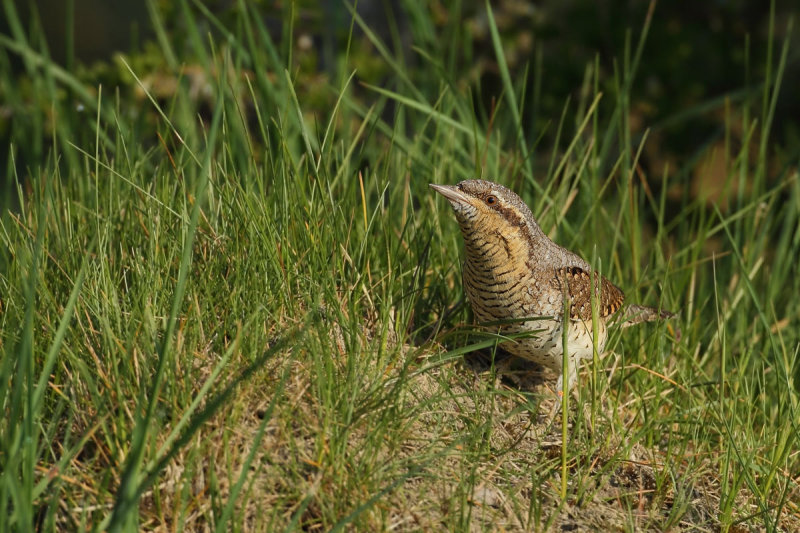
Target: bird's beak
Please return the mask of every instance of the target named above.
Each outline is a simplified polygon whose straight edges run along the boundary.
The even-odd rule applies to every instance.
[[[446,185],[428,184],[431,188],[442,195],[452,203],[470,204],[469,197],[459,190],[457,186]]]

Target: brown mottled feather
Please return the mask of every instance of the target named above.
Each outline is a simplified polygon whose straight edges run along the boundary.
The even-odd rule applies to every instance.
[[[580,267],[571,266],[557,269],[555,273],[555,282],[561,290],[567,290],[571,301],[570,314],[571,319],[591,320],[592,310],[591,311],[592,286],[595,285],[596,294],[599,299],[599,318],[606,318],[615,313],[622,306],[624,299],[624,293],[604,277],[594,272],[595,281],[593,284],[589,274]],[[600,282],[598,287],[596,276],[600,276]]]

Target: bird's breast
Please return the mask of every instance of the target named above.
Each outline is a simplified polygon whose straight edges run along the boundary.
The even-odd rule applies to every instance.
[[[522,257],[518,245],[506,239],[499,238],[476,241],[466,240],[467,252],[463,272],[465,290],[475,313],[479,320],[484,321],[500,320],[510,318],[523,318],[529,311],[529,304],[532,300],[527,293],[530,276],[530,271]]]

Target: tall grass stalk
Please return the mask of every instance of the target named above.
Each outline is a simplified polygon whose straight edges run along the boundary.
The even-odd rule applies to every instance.
[[[346,44],[323,69],[295,44],[306,13],[286,2],[277,20],[265,19],[257,3],[238,2],[224,15],[195,0],[175,4],[186,28],[174,28],[158,3],[148,3],[159,54],[122,56],[107,65],[102,86],[80,64],[68,69],[52,62],[35,24],[24,28],[11,1],[2,0],[9,35],[0,35],[0,65],[18,57],[21,71],[0,70],[11,142],[7,172],[14,177],[14,203],[3,199],[0,232],[0,531],[212,530],[569,529],[599,524],[612,529],[761,529],[778,532],[798,527],[798,362],[800,181],[794,164],[774,165],[798,147],[775,145],[772,133],[791,62],[791,23],[783,46],[758,57],[744,42],[746,86],[689,108],[635,136],[629,128],[639,70],[648,59],[650,30],[660,22],[652,4],[640,27],[629,33],[612,76],[604,75],[599,57],[589,61],[578,97],[563,96],[561,112],[545,117],[548,76],[538,42],[529,65],[513,66],[495,11],[485,5],[487,55],[497,62],[498,95],[468,76],[476,54],[459,22],[409,6],[415,48],[398,53],[398,23],[388,41],[353,7],[344,12]],[[579,376],[575,403],[563,394],[561,432],[544,423],[541,402],[553,401],[529,369],[502,357],[503,344],[519,340],[474,324],[461,288],[461,236],[451,211],[426,185],[482,176],[511,186],[522,195],[549,236],[578,253],[625,291],[628,301],[678,311],[674,321],[610,331],[606,350]],[[690,181],[706,149],[651,176],[644,149],[675,124],[711,113],[721,117],[725,184],[717,197],[694,193]]]

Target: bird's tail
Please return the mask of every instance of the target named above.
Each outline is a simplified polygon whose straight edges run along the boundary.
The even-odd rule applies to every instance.
[[[656,309],[652,307],[636,305],[635,304],[628,306],[624,313],[622,325],[623,328],[632,326],[644,322],[668,319],[672,318],[676,315],[669,311]]]

